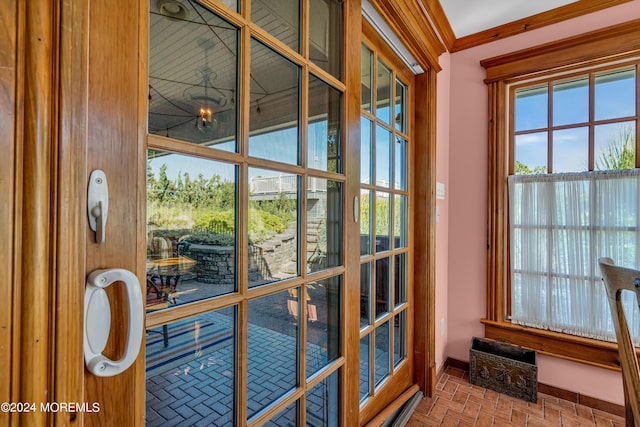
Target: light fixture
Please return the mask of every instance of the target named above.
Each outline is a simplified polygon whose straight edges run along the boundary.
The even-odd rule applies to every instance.
[[[217,123],[214,114],[227,103],[227,98],[221,91],[213,86],[212,81],[216,79],[217,75],[209,66],[208,61],[209,53],[217,44],[211,39],[198,39],[198,45],[204,50],[205,58],[205,64],[197,69],[196,73],[201,81],[200,84],[192,86],[184,91],[184,98],[193,106],[196,117],[195,127],[204,132],[210,131]]]
[[[176,0],[157,0],[157,6],[158,12],[162,15],[170,19],[175,20],[183,20],[187,18],[188,12],[186,8],[180,1]]]

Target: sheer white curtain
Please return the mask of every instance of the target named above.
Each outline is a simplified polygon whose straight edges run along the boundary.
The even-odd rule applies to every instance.
[[[640,168],[635,170],[557,174],[519,175],[509,177],[511,261],[511,283],[512,321],[519,324],[599,339],[616,341],[605,292],[597,262],[598,257],[610,257],[619,265],[634,268],[640,268]],[[637,309],[632,309],[636,297],[630,293],[624,296],[625,308],[636,345],[640,343],[640,317]]]

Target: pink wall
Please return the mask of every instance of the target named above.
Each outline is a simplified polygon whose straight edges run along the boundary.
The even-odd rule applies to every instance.
[[[437,102],[436,107],[437,111],[436,138],[437,143],[436,158],[437,169],[436,174],[436,180],[445,185],[445,198],[436,200],[438,215],[436,226],[436,322],[436,368],[438,372],[447,357],[446,350],[448,323],[448,265],[449,259],[448,255],[449,211],[449,150],[448,146],[450,127],[449,117],[450,101],[450,55],[446,53],[440,57],[440,63],[444,70],[438,74],[437,83]],[[442,327],[444,321],[444,334]]]
[[[436,357],[449,357],[467,361],[471,338],[475,336],[483,336],[483,328],[479,320],[485,316],[486,277],[487,129],[487,91],[483,80],[485,73],[478,61],[484,59],[631,20],[640,18],[640,0],[635,0],[629,3],[499,41],[442,57],[443,71],[438,75],[442,82],[438,86],[438,126],[449,126],[448,131],[438,129],[438,179],[447,180],[447,195],[445,206],[448,216],[448,223],[441,218],[437,231],[445,234],[437,237],[437,269],[447,263],[448,273],[437,272],[437,304],[447,302],[447,309],[438,308],[435,315],[447,317],[446,351]],[[597,398],[623,404],[621,379],[618,373],[551,357],[539,357],[539,381],[551,385]],[[444,292],[442,280],[448,281],[447,296],[439,295]],[[437,317],[436,330],[439,334],[441,317]],[[437,351],[443,348],[443,342],[436,342]],[[448,254],[439,251],[448,245]],[[448,106],[441,98],[450,97]]]

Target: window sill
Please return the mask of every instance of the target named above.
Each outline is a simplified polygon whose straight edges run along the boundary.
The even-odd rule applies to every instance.
[[[581,363],[612,370],[620,370],[620,365],[617,344],[550,331],[517,325],[508,322],[498,322],[485,319],[481,320],[485,327],[485,337],[490,339],[507,341],[513,344],[535,350],[539,353]]]

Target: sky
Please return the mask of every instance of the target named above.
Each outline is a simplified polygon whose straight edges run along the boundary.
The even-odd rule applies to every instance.
[[[605,120],[636,115],[635,87],[636,83],[634,70],[597,75],[595,85],[595,120]],[[552,122],[554,126],[572,125],[587,122],[589,118],[588,104],[589,96],[589,87],[588,78],[580,78],[554,85]],[[588,170],[588,142],[589,130],[588,126],[578,126],[572,129],[553,130],[553,172],[575,172]],[[545,86],[520,92],[516,99],[516,119],[515,132],[539,129],[547,126],[547,115],[548,95]],[[547,131],[516,135],[515,159],[531,168],[547,165]],[[635,121],[628,121],[621,123],[595,125],[595,155],[596,163],[611,141],[617,137],[622,128],[629,127],[635,129]]]

